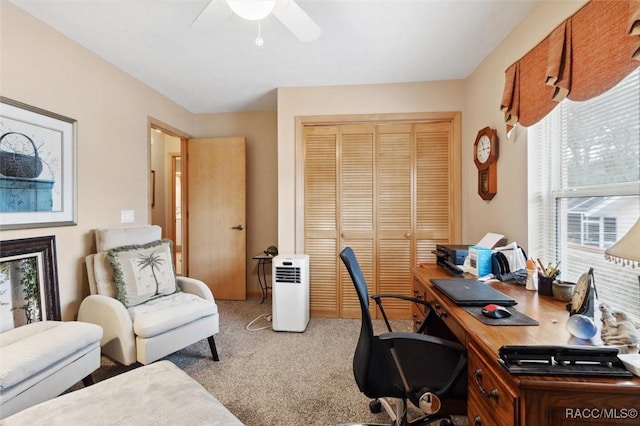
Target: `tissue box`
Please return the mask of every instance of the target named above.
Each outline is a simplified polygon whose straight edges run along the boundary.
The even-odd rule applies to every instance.
[[[484,247],[478,246],[470,246],[469,249],[469,272],[477,277],[481,277],[489,274],[492,272],[492,268],[491,259],[492,249]]]

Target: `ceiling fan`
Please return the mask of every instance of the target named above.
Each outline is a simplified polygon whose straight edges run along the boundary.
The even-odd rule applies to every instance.
[[[258,21],[272,14],[286,27],[296,36],[302,41],[309,42],[316,40],[321,34],[321,29],[294,0],[211,0],[194,20],[191,25],[201,25],[206,22],[208,24],[216,23],[225,18],[232,12],[245,19]]]

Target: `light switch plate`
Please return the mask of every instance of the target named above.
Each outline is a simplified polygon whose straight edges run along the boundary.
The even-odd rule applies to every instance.
[[[135,215],[134,210],[121,210],[121,223],[131,223],[135,222]]]

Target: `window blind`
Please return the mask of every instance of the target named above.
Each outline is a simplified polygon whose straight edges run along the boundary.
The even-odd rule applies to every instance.
[[[611,90],[586,102],[564,101],[546,117],[528,129],[529,177],[529,255],[539,257],[545,262],[561,262],[561,279],[574,282],[593,266],[599,299],[640,319],[640,272],[637,268],[625,267],[605,260],[604,251],[628,231],[640,215],[640,95],[640,71],[636,69]]]

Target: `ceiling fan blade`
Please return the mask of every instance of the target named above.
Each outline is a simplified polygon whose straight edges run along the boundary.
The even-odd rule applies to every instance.
[[[280,0],[276,2],[273,12],[277,19],[302,41],[307,42],[316,40],[321,34],[321,28],[308,16],[306,12],[302,9],[292,0]]]
[[[193,27],[215,26],[225,20],[232,12],[226,2],[222,0],[211,0],[194,19],[191,24]]]

